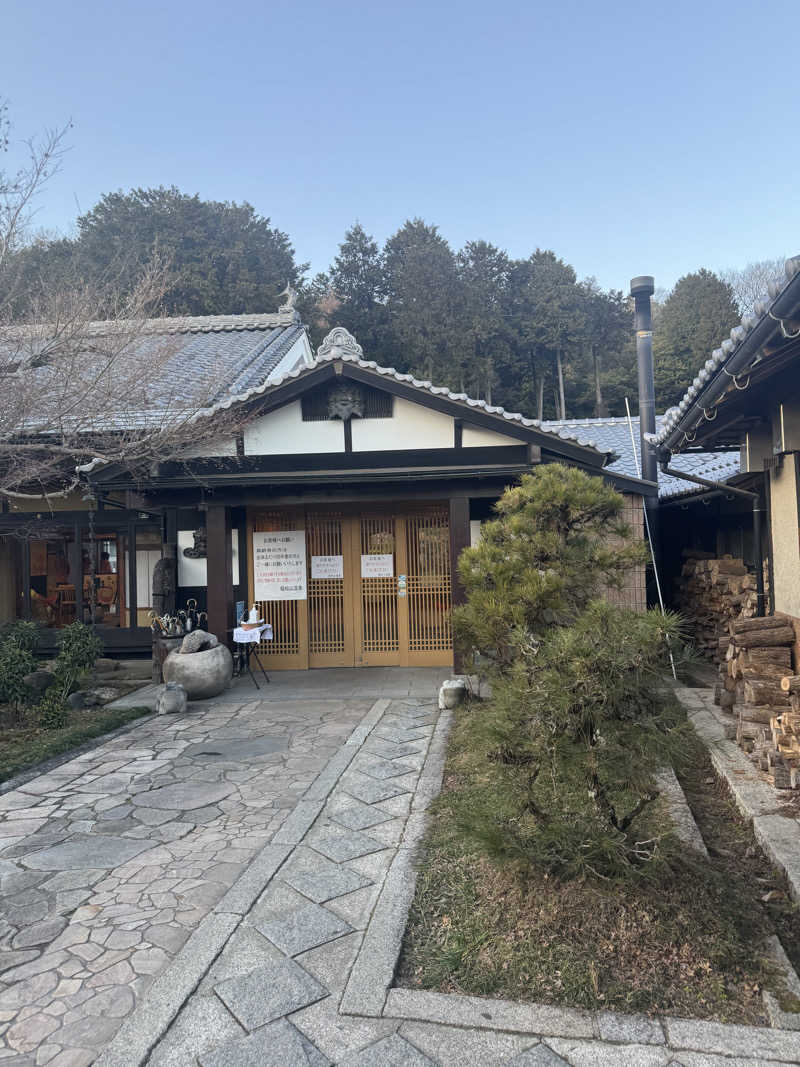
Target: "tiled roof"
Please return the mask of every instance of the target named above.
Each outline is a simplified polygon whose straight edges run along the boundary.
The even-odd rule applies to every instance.
[[[635,449],[632,441],[627,417],[555,421],[551,420],[543,423],[543,428],[562,428],[579,435],[584,434],[592,439],[601,450],[617,452],[619,459],[607,465],[607,470],[633,477],[638,477],[637,468],[640,444],[638,415],[632,418]],[[737,452],[722,452],[718,453],[687,453],[673,456],[670,465],[685,472],[717,481],[722,481],[740,472],[740,458]],[[663,499],[704,491],[702,487],[665,474],[658,470],[659,498]],[[663,424],[664,416],[657,416],[657,432]]]
[[[278,377],[235,394],[231,391],[227,397],[199,414],[209,416],[221,409],[226,409],[237,403],[245,402],[309,371],[315,366],[338,361],[353,363],[362,369],[374,371],[379,375],[407,384],[417,389],[463,404],[466,409],[477,409],[529,428],[534,428],[552,436],[574,443],[603,455],[608,451],[583,434],[574,433],[567,425],[552,428],[539,420],[526,418],[520,413],[507,412],[503,407],[490,405],[486,401],[471,398],[464,393],[454,393],[448,387],[435,385],[430,381],[417,379],[413,375],[399,372],[393,368],[381,366],[374,361],[363,360],[347,352],[337,351],[318,353],[311,367],[303,366]]]
[[[134,429],[160,423],[167,405],[173,411],[182,398],[181,384],[186,383],[185,397],[190,411],[198,402],[198,383],[202,388],[202,404],[215,407],[226,399],[265,384],[291,348],[305,333],[297,312],[289,310],[273,314],[164,318],[151,320],[146,323],[95,322],[88,325],[84,334],[94,338],[121,336],[126,346],[121,356],[129,367],[161,368],[148,384],[146,410],[106,413],[100,425],[81,423],[81,430]],[[18,333],[27,335],[26,346],[29,352],[35,352],[38,337],[46,344],[50,337],[46,327],[17,327]],[[31,374],[51,375],[55,368],[47,363],[31,370]],[[127,329],[131,339],[126,341]]]
[[[788,312],[777,310],[791,300],[790,289],[798,290],[796,284],[800,271],[800,255],[785,261],[786,282],[771,283],[767,292],[755,305],[755,314],[743,316],[740,324],[732,329],[729,336],[712,352],[678,404],[666,411],[659,429],[652,440],[656,446],[668,444],[673,451],[683,447],[692,440],[686,432],[703,419],[705,413],[698,408],[696,418],[693,410],[697,401],[703,396],[703,403],[715,404],[724,390],[730,387],[732,374],[748,373],[745,366],[728,372],[728,364],[742,362],[737,357],[741,354],[750,365],[760,356],[757,347],[750,355],[744,346],[755,339],[750,337],[757,328],[761,335],[765,329],[772,334],[780,328],[784,337],[794,336],[786,332],[784,324]],[[679,431],[674,441],[669,440],[687,415],[689,425]],[[722,390],[716,384],[723,375],[727,376]],[[792,304],[796,314],[797,304],[796,299]],[[762,337],[759,343],[763,344],[766,339]],[[714,414],[705,416],[713,420]]]

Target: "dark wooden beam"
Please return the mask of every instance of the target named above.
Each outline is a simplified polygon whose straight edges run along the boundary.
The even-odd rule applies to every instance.
[[[229,645],[231,640],[229,631],[233,624],[234,607],[231,544],[231,522],[230,509],[224,506],[209,505],[206,515],[207,545],[207,607],[209,631],[215,634],[222,644]]]
[[[454,606],[463,603],[466,598],[465,591],[458,570],[458,560],[463,549],[470,546],[470,516],[469,499],[464,496],[451,496],[449,502],[449,524],[451,568],[451,599]],[[454,670],[458,673],[462,672],[463,665],[461,652],[454,646]]]

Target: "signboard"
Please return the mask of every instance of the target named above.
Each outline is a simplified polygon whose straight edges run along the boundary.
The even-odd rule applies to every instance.
[[[361,578],[371,578],[394,577],[394,556],[391,554],[361,554]]]
[[[343,579],[343,555],[312,555],[311,560],[311,579]]]
[[[306,585],[306,547],[304,530],[289,531],[253,531],[254,598],[257,601],[305,600],[307,596]]]

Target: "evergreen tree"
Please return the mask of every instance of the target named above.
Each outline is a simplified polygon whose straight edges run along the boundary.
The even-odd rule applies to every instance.
[[[720,345],[740,319],[731,286],[705,268],[680,278],[664,303],[654,325],[654,361],[656,402],[659,411],[677,403],[713,350]]]
[[[383,256],[373,238],[356,222],[346,233],[329,273],[331,289],[338,303],[335,310],[335,321],[349,330],[363,347],[366,357],[385,363],[391,363],[394,353],[389,331],[389,316],[387,311]]]
[[[608,584],[618,584],[631,567],[644,562],[644,547],[620,520],[624,499],[596,477],[553,463],[523,477],[520,486],[507,490],[497,505],[498,518],[483,526],[480,544],[463,552],[458,566],[468,601],[453,611],[454,632],[462,650],[491,681],[492,697],[470,720],[477,758],[487,760],[484,778],[492,797],[474,798],[462,813],[463,828],[491,855],[567,879],[581,874],[617,879],[652,869],[664,854],[663,831],[648,824],[650,804],[658,797],[653,774],[685,742],[677,707],[665,692],[660,674],[666,655],[665,635],[677,636],[676,620],[657,613],[638,614],[613,607],[599,598]]]
[[[507,363],[508,346],[505,338],[506,328],[503,319],[503,307],[510,265],[507,253],[484,241],[474,241],[466,244],[456,257],[461,291],[461,310],[459,326],[461,359],[461,375],[460,390],[492,403],[503,402],[499,397],[504,368]]]
[[[459,336],[459,286],[455,257],[448,243],[438,232],[438,228],[418,218],[409,221],[387,240],[384,251],[387,304],[390,326],[397,349],[395,365],[430,380],[458,388],[461,376],[460,356],[463,351]]]
[[[26,269],[30,278],[61,273],[74,279],[80,277],[97,288],[105,284],[118,295],[128,293],[155,252],[170,264],[171,279],[162,304],[166,313],[176,315],[234,314],[274,311],[287,281],[296,286],[305,267],[296,265],[289,236],[274,228],[247,203],[205,201],[171,187],[105,194],[94,208],[77,219],[78,235],[74,240],[53,242],[28,251]]]

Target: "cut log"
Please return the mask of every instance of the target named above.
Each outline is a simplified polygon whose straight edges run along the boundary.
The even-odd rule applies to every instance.
[[[800,693],[800,675],[791,675],[789,676],[783,676],[780,683],[782,691],[786,693]]]
[[[773,648],[754,648],[739,651],[736,657],[742,666],[757,666],[761,664],[774,664],[791,668],[791,649],[787,647],[775,647]]]
[[[795,640],[795,633],[793,627],[788,626],[777,628],[759,629],[735,635],[734,640],[737,646],[743,648],[764,648],[778,646],[787,646],[793,644]]]
[[[760,723],[766,726],[770,726],[773,718],[779,717],[787,710],[784,706],[766,705],[756,705],[744,704],[739,706],[738,710],[740,717],[746,720]]]
[[[743,694],[745,703],[757,705],[789,705],[788,695],[782,691],[779,683],[764,679],[751,679],[744,682]]]
[[[732,626],[732,632],[736,634],[748,632],[754,630],[762,629],[779,628],[787,625],[787,620],[782,617],[771,616],[767,617],[759,617],[739,619],[733,621]]]

